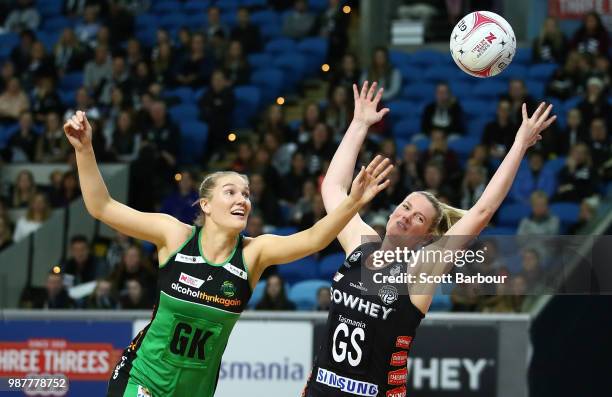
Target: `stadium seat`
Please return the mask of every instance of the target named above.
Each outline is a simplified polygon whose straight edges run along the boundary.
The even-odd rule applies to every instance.
[[[251,68],[256,69],[269,67],[272,63],[272,58],[269,54],[265,53],[255,53],[247,56],[248,62]]]
[[[434,100],[435,94],[435,85],[426,83],[413,83],[405,86],[402,91],[401,96],[404,99],[410,100],[421,103],[422,102],[430,102]]]
[[[570,202],[559,202],[550,204],[550,211],[557,216],[558,216],[562,224],[566,226],[571,224],[577,222],[580,210],[580,205],[576,203]]]
[[[62,89],[58,90],[58,95],[62,104],[67,107],[72,107],[76,105],[76,92],[73,90],[60,90]]]
[[[424,80],[430,83],[448,82],[457,80],[456,76],[460,73],[464,73],[455,66],[444,66],[434,65],[423,72],[422,75]]]
[[[523,65],[527,65],[531,63],[532,55],[532,50],[529,46],[524,48],[518,48],[513,58],[512,62],[513,64],[515,63]]]
[[[448,144],[449,148],[455,151],[460,157],[467,158],[470,154],[479,141],[476,137],[462,137],[461,138],[450,140]]]
[[[241,3],[242,6],[254,8],[262,8],[266,6],[268,1],[264,0],[242,0]]]
[[[268,68],[264,69],[259,69],[254,71],[251,76],[251,83],[259,87],[262,94],[262,99],[264,102],[268,102],[275,98],[282,93],[284,86],[284,73],[281,69],[273,68]]]
[[[164,16],[170,14],[179,13],[183,10],[181,6],[182,2],[174,1],[165,1],[161,0],[163,1],[158,1],[152,2],[152,11],[161,16]]]
[[[497,105],[496,101],[470,100],[466,100],[461,104],[465,115],[470,119],[476,119],[488,117],[494,118]]]
[[[327,55],[328,47],[328,42],[326,39],[319,37],[310,37],[304,39],[297,44],[297,49],[301,52],[307,54],[312,54],[318,57],[323,58]]]
[[[492,79],[486,79],[475,85],[475,86],[471,92],[474,99],[491,100],[496,100],[508,90],[508,86],[503,82]]]
[[[224,1],[219,1],[215,2],[215,6],[219,7],[222,13],[225,13],[232,12],[235,14],[237,9],[240,5],[240,2],[236,0],[222,0]]]
[[[396,138],[410,139],[413,135],[421,133],[420,119],[414,117],[402,119],[393,127],[392,132],[393,136]]]
[[[287,38],[281,38],[269,41],[265,46],[265,52],[270,54],[271,56],[275,56],[281,53],[287,53],[295,50],[297,45],[295,41],[291,39]]]
[[[294,234],[298,232],[297,228],[292,226],[289,226],[285,227],[278,227],[272,230],[271,233],[272,234],[283,236]]]
[[[208,140],[208,126],[204,123],[196,121],[188,121],[180,123],[181,137],[181,155],[179,159],[182,164],[189,164],[200,163],[202,154]]]
[[[47,52],[52,52],[62,33],[59,29],[55,31],[40,31],[36,33],[38,40],[43,44]]]
[[[409,65],[405,64],[407,65],[403,65],[397,66],[402,76],[402,79],[407,82],[421,82],[421,69],[413,65]]]
[[[36,7],[40,14],[43,20],[46,19],[61,15],[62,11],[63,1],[37,1]]]
[[[409,58],[409,64],[414,65],[419,65],[422,67],[430,67],[431,65],[435,65],[439,63],[444,62],[446,55],[438,51],[432,50],[420,50],[411,54]]]
[[[524,80],[526,79],[528,70],[525,66],[518,64],[512,63],[511,65],[498,75],[494,77],[499,80],[501,79],[504,80],[519,79]]]
[[[253,309],[259,302],[263,297],[265,291],[266,283],[266,282],[267,281],[263,280],[258,282],[253,290],[251,297],[247,305],[248,308]]]
[[[276,54],[273,61],[274,68],[275,67],[282,70],[285,74],[285,83],[291,87],[292,87],[300,80],[304,77],[306,65],[305,57],[298,52],[284,52],[286,53]]]
[[[44,30],[51,31],[61,31],[66,28],[71,26],[72,22],[67,18],[61,17],[55,17],[55,18],[43,20],[42,24],[44,28]]]
[[[327,9],[329,3],[328,0],[308,0],[308,8],[314,12],[320,13]]]
[[[251,85],[249,86],[239,86],[234,89],[234,94],[236,99],[236,103],[232,123],[234,128],[245,128],[249,126],[250,119],[255,115],[260,106],[261,100],[261,96],[259,88],[256,86]]]
[[[418,117],[418,103],[402,100],[395,100],[387,103],[386,105],[390,110],[388,117],[392,124],[396,123],[403,118],[412,117]]]
[[[316,307],[317,301],[317,293],[320,288],[328,288],[332,285],[330,281],[322,280],[309,280],[303,281],[297,283],[291,287],[288,298],[295,303],[298,310],[312,310]]]
[[[83,84],[83,73],[79,72],[74,72],[65,75],[60,82],[59,86],[60,90],[73,91],[79,89]]]
[[[542,82],[546,82],[550,80],[551,77],[555,71],[559,67],[557,64],[549,63],[544,63],[540,64],[536,64],[531,66],[528,71],[528,79],[538,80]]]
[[[282,278],[284,280],[292,285],[300,281],[317,278],[317,263],[313,256],[309,256],[287,264],[284,264],[277,267],[278,273]]]
[[[318,273],[320,278],[327,280],[331,280],[333,276],[344,261],[345,257],[345,253],[334,253],[336,254],[331,254],[324,257],[319,261],[318,268]]]
[[[203,24],[205,16],[204,18],[206,9],[210,6],[210,1],[206,0],[189,0],[183,4],[183,12],[189,15],[197,15],[201,17]]]
[[[156,29],[159,24],[159,20],[158,16],[153,14],[144,13],[136,15],[135,19],[136,27],[136,33],[142,29]]]
[[[417,135],[419,136],[413,136],[411,142],[411,143],[416,145],[419,151],[423,151],[427,150],[430,144],[430,139],[425,136],[421,135]]]
[[[266,40],[279,39],[282,35],[281,24],[269,24],[261,27],[260,29],[262,37]]]
[[[514,227],[499,227],[489,226],[491,227],[486,227],[481,233],[482,236],[486,236],[507,235],[515,235],[516,233],[516,228]]]
[[[546,87],[545,83],[537,80],[530,80],[526,82],[526,84],[529,92],[535,100],[539,101],[540,100],[544,98],[545,94]]]
[[[174,30],[180,28],[184,23],[185,17],[183,13],[171,13],[160,15],[159,24],[162,28],[170,30]]]
[[[566,157],[557,157],[557,158],[546,161],[542,169],[542,172],[549,173],[552,175],[556,176],[561,169],[565,166],[567,159]]]
[[[494,119],[492,114],[490,119],[484,117],[480,118],[474,118],[468,121],[467,126],[467,136],[475,138],[479,140],[481,139],[485,128],[488,123]]]
[[[502,205],[498,212],[497,220],[498,226],[514,227],[518,226],[519,223],[522,218],[530,216],[531,212],[530,206],[518,203],[512,204],[506,204]]]
[[[190,104],[195,102],[195,98],[194,93],[192,89],[188,87],[180,87],[173,89],[164,91],[162,95],[166,98],[177,98],[180,102]]]
[[[200,111],[194,104],[182,104],[171,107],[169,111],[171,117],[173,121],[177,122],[190,121],[195,121],[198,119]]]
[[[14,33],[5,33],[0,35],[0,58],[4,58],[9,55],[14,47],[19,44],[19,36]]]
[[[449,311],[452,305],[449,293],[443,292],[441,288],[442,284],[440,284],[437,289],[435,294],[433,295],[431,304],[428,311]]]
[[[258,11],[251,14],[250,18],[250,22],[261,27],[265,26],[272,25],[278,25],[280,22],[279,17],[277,13],[271,10],[261,10],[263,11]]]
[[[584,99],[582,96],[574,96],[574,97],[567,99],[563,104],[563,112],[565,113],[569,112],[572,108],[577,108],[578,106]]]
[[[409,54],[403,51],[393,50],[389,50],[389,57],[392,65],[399,68],[400,66],[405,65],[409,62],[409,58],[410,58]]]

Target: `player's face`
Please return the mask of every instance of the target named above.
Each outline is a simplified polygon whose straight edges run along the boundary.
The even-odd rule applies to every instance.
[[[393,212],[390,216],[386,229],[387,235],[394,236],[407,236],[424,237],[429,235],[432,223],[436,216],[436,212],[433,206],[426,197],[418,193],[411,193]]]
[[[250,194],[249,187],[244,179],[236,175],[224,176],[218,180],[211,199],[204,208],[205,213],[211,218],[213,222],[220,226],[236,230],[238,233],[246,228],[247,220],[251,209]]]

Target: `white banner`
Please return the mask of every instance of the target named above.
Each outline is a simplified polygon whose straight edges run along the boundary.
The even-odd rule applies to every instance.
[[[281,396],[286,397],[299,396],[312,367],[312,352],[313,328],[310,322],[277,321],[269,322],[239,321],[236,326],[229,340],[222,362],[218,387],[214,397],[234,397],[244,395],[251,397],[260,397]]]

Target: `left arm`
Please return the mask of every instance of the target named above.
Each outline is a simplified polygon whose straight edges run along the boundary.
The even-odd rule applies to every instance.
[[[548,106],[544,112],[543,102],[529,119],[525,103],[522,108],[523,121],[516,135],[514,143],[478,201],[458,222],[449,229],[446,235],[465,236],[472,236],[477,235],[484,229],[507,195],[513,182],[527,149],[543,138],[539,134],[555,121],[556,116],[548,117],[552,109],[552,105]]]

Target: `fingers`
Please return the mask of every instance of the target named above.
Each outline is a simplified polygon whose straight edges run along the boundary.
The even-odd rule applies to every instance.
[[[552,109],[553,105],[551,103],[546,109],[546,111],[538,118],[537,123],[540,124],[544,123],[545,120],[547,120],[550,113]]]
[[[365,171],[371,174],[378,166],[380,163],[384,161],[384,157],[380,155],[377,155],[368,165]]]
[[[377,93],[376,97],[374,99],[374,103],[377,107],[378,105],[378,104],[382,98],[383,92],[384,94],[384,88],[380,88]]]
[[[372,101],[375,91],[376,93],[377,82],[373,82],[368,91],[367,98],[368,101]]]
[[[360,94],[360,99],[366,99],[366,95],[368,90],[368,80],[364,81]]]
[[[547,128],[556,120],[557,116],[555,115],[554,115],[551,117],[543,123],[542,127],[542,131],[543,130]]]
[[[365,168],[363,165],[360,170],[355,179],[355,180],[357,183],[361,183],[365,176],[366,172]]]
[[[359,93],[358,89],[357,84],[353,84],[353,90],[354,98],[354,102],[355,100],[356,102],[359,97]]]
[[[381,109],[378,113],[382,119],[382,117],[383,117],[390,112],[390,109],[388,108],[385,108]]]
[[[390,182],[389,178],[382,183],[378,185],[377,184],[376,190],[376,194],[377,194],[381,191],[388,187],[390,183]]]
[[[375,179],[379,179],[377,178],[391,165],[391,161],[387,158],[384,158],[383,160],[379,162],[379,163],[371,174]]]
[[[527,110],[526,105],[527,104],[523,103],[522,108],[522,117],[525,122],[528,118]]]
[[[543,101],[538,107],[534,113],[533,114],[531,118],[533,120],[538,120],[541,113],[543,109],[545,103]]]
[[[387,178],[387,177],[391,172],[394,168],[394,165],[392,164],[387,164],[387,166],[383,169],[379,175],[375,176],[376,180],[377,185],[378,184],[382,181]]]

